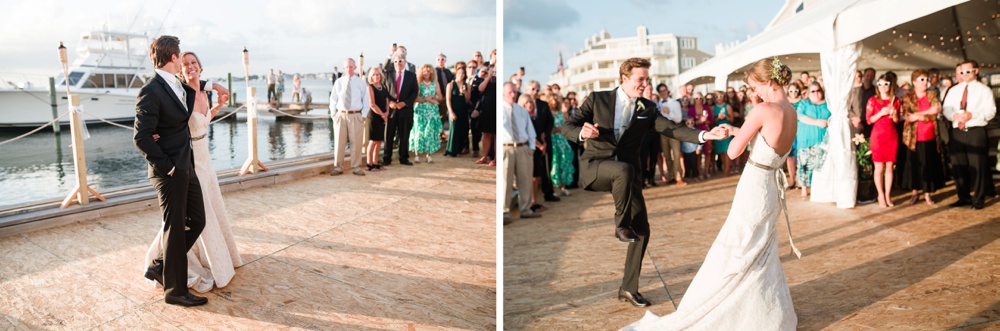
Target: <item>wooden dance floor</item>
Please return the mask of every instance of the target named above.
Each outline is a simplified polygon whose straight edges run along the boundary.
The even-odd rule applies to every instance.
[[[165,330],[239,329],[244,330],[356,330],[360,329],[393,330],[449,329],[492,330],[496,328],[496,262],[495,169],[473,164],[474,158],[452,159],[435,156],[435,164],[395,165],[388,170],[361,177],[348,173],[334,177],[322,175],[271,186],[228,193],[224,197],[244,264],[227,287],[200,294],[209,298],[209,304],[188,309],[163,303],[163,294],[143,278],[143,258],[161,223],[158,209],[0,238],[0,330],[72,329]]]
[[[988,200],[986,209],[975,211],[965,208],[949,209],[947,205],[956,201],[953,185],[936,193],[937,205],[906,205],[907,196],[896,195],[894,208],[883,208],[874,203],[848,210],[835,208],[832,204],[808,202],[799,197],[799,191],[787,191],[794,241],[803,254],[800,260],[791,255],[783,219],[778,229],[779,250],[801,330],[1000,330],[1000,207],[995,199]],[[518,220],[504,227],[504,328],[511,330],[613,330],[640,319],[646,311],[616,300],[627,245],[613,238],[613,202],[610,194],[577,190],[560,202],[549,202],[542,218]],[[682,303],[687,288],[727,216],[738,179],[733,177],[683,186],[654,187],[644,191],[649,212],[652,234],[640,281],[640,292],[654,304],[649,309],[660,316],[676,311],[673,302]]]

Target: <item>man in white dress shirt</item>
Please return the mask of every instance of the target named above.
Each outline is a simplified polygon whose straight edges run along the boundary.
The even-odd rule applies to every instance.
[[[996,106],[991,89],[977,80],[978,63],[972,60],[968,60],[959,65],[957,78],[960,82],[951,88],[943,104],[943,115],[952,122],[951,139],[949,143],[949,153],[952,160],[954,177],[958,199],[951,207],[958,207],[971,205],[972,209],[983,209],[985,196],[995,192],[988,162],[987,136],[985,126],[996,114]]]
[[[369,90],[367,84],[359,77],[355,75],[356,69],[355,61],[349,57],[344,64],[346,71],[345,76],[337,80],[334,84],[330,99],[330,109],[334,124],[336,148],[334,152],[335,156],[334,165],[331,176],[343,174],[344,157],[346,144],[349,139],[351,146],[351,168],[353,174],[361,176],[366,175],[361,167],[362,159],[363,127],[365,119],[370,108]]]
[[[504,189],[504,217],[505,225],[509,220],[514,180],[516,176],[519,192],[519,209],[521,218],[536,218],[542,216],[531,211],[531,195],[529,191],[533,189],[532,178],[533,164],[536,136],[533,125],[527,110],[515,102],[516,88],[512,83],[508,82],[504,84],[504,99],[502,119],[502,130],[498,131],[499,140],[503,147],[504,177],[505,184]]]
[[[682,178],[683,174],[681,165],[682,159],[682,155],[680,149],[680,141],[675,139],[661,134],[660,138],[661,150],[667,166],[667,173],[665,176],[667,181],[672,179],[679,185],[686,185]],[[663,82],[657,86],[657,91],[661,99],[660,104],[661,114],[669,120],[678,124],[681,124],[683,120],[683,114],[679,100],[671,98],[670,90]]]

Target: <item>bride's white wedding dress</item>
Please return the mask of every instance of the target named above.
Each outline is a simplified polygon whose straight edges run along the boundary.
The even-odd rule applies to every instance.
[[[188,273],[187,286],[198,292],[208,292],[214,285],[221,288],[227,285],[235,275],[235,268],[243,265],[230,226],[217,175],[211,165],[207,135],[207,130],[211,118],[197,110],[198,108],[207,109],[207,97],[204,92],[198,92],[198,100],[188,122],[192,139],[195,169],[203,196],[206,219],[205,227],[195,244],[187,254]],[[151,263],[154,258],[161,255],[163,231],[162,227],[147,252],[143,269]],[[158,286],[155,281],[150,281]]]
[[[621,330],[795,330],[797,321],[785,276],[779,258],[777,238],[777,224],[783,212],[787,215],[784,199],[785,178],[780,168],[788,154],[780,155],[758,134],[751,141],[752,151],[748,163],[739,181],[730,213],[699,270],[687,290],[676,312],[660,317],[648,311],[642,319]],[[792,243],[792,248],[796,256],[800,254]]]

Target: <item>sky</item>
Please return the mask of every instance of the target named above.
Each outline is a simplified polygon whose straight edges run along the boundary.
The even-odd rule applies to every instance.
[[[157,1],[34,0],[30,1],[3,1],[0,6],[0,77],[6,78],[16,74],[42,75],[51,76],[61,71],[56,50],[60,41],[64,41],[71,52],[70,61],[75,59],[75,49],[82,33],[107,26],[112,30],[148,33],[151,40],[157,33],[175,35],[180,39],[181,51],[196,51],[205,69],[204,77],[225,77],[227,72],[243,75],[242,50],[245,45],[250,53],[251,74],[263,75],[271,68],[289,73],[308,73],[331,72],[335,66],[342,68],[344,60],[364,52],[366,68],[385,60],[394,42],[407,46],[409,61],[415,64],[433,64],[439,51],[448,56],[448,64],[470,59],[474,51],[482,51],[485,57],[497,44],[497,6],[494,0],[384,0],[375,2],[366,0],[250,0],[243,1],[163,0]]]
[[[544,84],[549,80],[549,75],[557,70],[558,57],[561,50],[565,61],[584,47],[584,40],[604,29],[614,38],[635,36],[637,26],[641,24],[647,27],[650,35],[672,33],[679,36],[697,36],[700,50],[714,54],[716,44],[742,41],[762,31],[784,5],[785,0],[714,0],[684,1],[672,0],[578,1],[556,0],[504,0],[504,17],[503,36],[505,72],[501,77],[508,78],[518,67],[525,66],[525,82],[536,79]]]

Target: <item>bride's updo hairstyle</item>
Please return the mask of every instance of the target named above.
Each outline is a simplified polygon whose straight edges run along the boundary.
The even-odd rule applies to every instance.
[[[772,59],[764,58],[754,63],[746,73],[746,77],[751,77],[756,81],[766,83],[769,81],[774,81],[774,83],[782,88],[790,83],[792,78],[792,71],[787,65],[783,65],[777,58]]]

